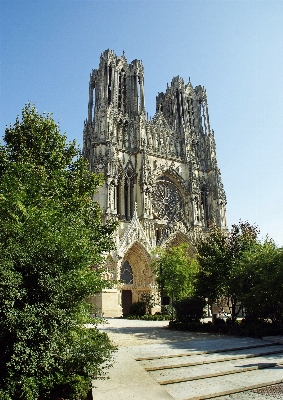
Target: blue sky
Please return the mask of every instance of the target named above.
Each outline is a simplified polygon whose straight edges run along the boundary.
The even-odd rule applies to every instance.
[[[83,121],[87,118],[88,84],[90,71],[98,66],[100,54],[109,47],[119,56],[124,51],[129,63],[134,59],[142,60],[145,70],[145,103],[149,116],[153,116],[155,111],[155,97],[158,92],[164,91],[174,76],[181,75],[187,83],[190,77],[193,86],[203,85],[207,90],[211,126],[215,132],[218,161],[227,198],[227,217],[229,225],[242,219],[259,225],[262,237],[268,234],[278,245],[283,246],[283,38],[283,1],[183,0],[87,0],[44,0],[28,1],[0,0],[1,51],[0,82],[1,137],[7,124],[14,122],[26,102],[36,103],[39,112],[50,111],[70,140],[75,139],[82,144]]]

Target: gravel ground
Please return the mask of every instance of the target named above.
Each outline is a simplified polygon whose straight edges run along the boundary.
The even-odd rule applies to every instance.
[[[249,391],[231,395],[219,397],[220,400],[257,400],[270,399],[268,400],[277,399],[283,399],[283,384],[277,384],[279,385],[275,385],[259,389],[253,391]]]

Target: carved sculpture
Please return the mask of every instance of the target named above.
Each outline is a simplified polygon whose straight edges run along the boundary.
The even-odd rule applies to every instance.
[[[150,259],[151,252],[157,246],[168,246],[173,238],[179,237],[186,238],[191,242],[201,233],[205,233],[212,221],[222,229],[226,229],[226,199],[217,162],[214,133],[210,127],[206,90],[201,86],[193,87],[190,81],[187,85],[180,76],[175,77],[164,93],[158,93],[156,100],[156,113],[153,118],[148,119],[145,108],[144,97],[144,69],[141,61],[135,60],[128,64],[124,54],[120,57],[116,56],[113,51],[107,50],[101,55],[99,67],[90,73],[88,117],[84,124],[83,143],[83,153],[90,163],[91,170],[96,173],[101,172],[105,177],[105,183],[95,198],[103,209],[103,218],[119,219],[120,225],[116,238],[117,250],[110,255],[116,263],[116,278],[120,279],[121,266],[130,261],[127,255],[132,248],[137,249],[139,259],[135,260],[131,252],[131,262],[135,264],[133,271],[133,282],[137,274],[141,287],[151,290],[154,286],[154,276],[150,288],[148,278],[142,280],[142,272]],[[139,288],[132,289],[132,300],[139,299]]]

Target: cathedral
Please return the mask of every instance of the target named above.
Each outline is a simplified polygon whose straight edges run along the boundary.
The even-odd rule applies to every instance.
[[[121,282],[95,296],[92,300],[105,317],[118,317],[129,313],[132,302],[139,301],[145,293],[156,297],[156,310],[160,309],[160,301],[154,275],[149,266],[157,246],[168,248],[183,243],[188,243],[193,254],[195,239],[208,230],[209,224],[213,222],[222,229],[226,229],[226,198],[217,164],[214,133],[210,126],[208,111],[206,89],[201,86],[192,87],[191,82],[186,83],[178,76],[173,78],[170,86],[156,96],[156,112],[153,118],[148,119],[145,108],[144,79],[144,68],[141,61],[137,60],[128,63],[124,54],[120,57],[110,50],[106,50],[101,56],[98,69],[94,69],[90,75],[89,90],[88,115],[84,125],[83,142],[83,154],[89,160],[91,171],[104,174],[105,182],[93,199],[101,205],[104,220],[111,219],[120,221],[115,237],[116,249],[105,258],[105,278]]]

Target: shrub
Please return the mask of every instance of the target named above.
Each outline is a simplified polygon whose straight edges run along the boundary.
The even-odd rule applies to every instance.
[[[192,297],[188,297],[177,301],[173,304],[176,310],[176,319],[181,322],[198,322],[203,318],[205,314],[204,309],[206,303],[204,299],[199,297],[193,296]]]
[[[141,317],[142,316],[146,314],[146,303],[141,301],[137,301],[139,302],[134,302],[131,304],[130,311],[130,315],[133,315]]]
[[[221,318],[216,318],[215,322],[213,323],[217,326],[221,326],[225,325],[225,320]]]
[[[161,307],[161,311],[162,315],[170,316],[170,320],[172,317],[172,312],[173,314],[173,318],[177,317],[176,316],[176,311],[174,307],[173,308],[172,304],[167,304],[169,305],[162,305]]]
[[[173,330],[179,330],[193,332],[213,333],[240,336],[247,336],[261,338],[265,336],[278,335],[282,335],[283,331],[282,327],[276,324],[270,322],[266,322],[258,320],[257,322],[250,323],[244,320],[240,321],[236,321],[232,325],[230,320],[217,319],[215,325],[210,321],[205,323],[197,322],[192,322],[170,321],[169,324],[169,328]]]
[[[171,316],[169,315],[153,314],[155,315],[148,314],[146,314],[141,316],[133,315],[129,315],[125,316],[126,319],[135,320],[139,320],[156,321],[166,321],[170,320]]]

